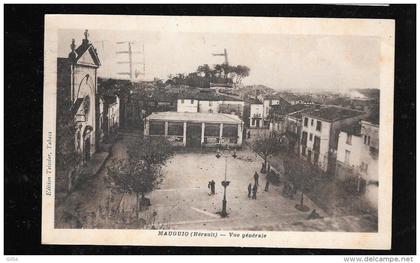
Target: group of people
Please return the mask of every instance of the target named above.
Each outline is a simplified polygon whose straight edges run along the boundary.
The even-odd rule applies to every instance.
[[[249,183],[248,188],[248,198],[257,199],[257,192],[259,185],[259,175],[256,171],[254,174],[254,184],[252,187],[252,183]],[[264,191],[268,192],[269,188],[269,179],[267,178],[265,187]]]
[[[215,195],[215,182],[216,181],[212,180],[208,182],[208,187],[210,190],[209,196],[210,195]]]

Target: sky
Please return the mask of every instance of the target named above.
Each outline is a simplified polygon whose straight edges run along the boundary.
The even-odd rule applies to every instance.
[[[102,77],[125,78],[117,72],[128,72],[128,64],[118,64],[117,61],[128,61],[128,56],[123,54],[117,55],[117,51],[128,50],[127,44],[119,44],[115,42],[128,41],[134,42],[133,51],[141,51],[144,44],[144,58],[146,65],[146,75],[143,79],[150,80],[157,78],[166,79],[171,74],[194,72],[199,65],[206,64],[212,65],[224,63],[224,57],[212,56],[212,53],[222,53],[226,47],[230,65],[247,65],[250,69],[250,75],[242,81],[246,85],[265,85],[277,90],[292,90],[301,91],[330,90],[346,92],[350,89],[361,88],[379,88],[380,60],[380,42],[378,38],[362,36],[299,35],[269,34],[182,33],[128,31],[91,30],[89,34],[89,39],[97,49],[102,64],[98,71],[98,75]],[[76,39],[76,45],[80,44],[84,36],[84,29],[76,30],[59,30],[58,57],[67,57],[70,50],[71,39]],[[143,61],[143,54],[134,54],[133,61]],[[141,65],[137,65],[141,71]]]

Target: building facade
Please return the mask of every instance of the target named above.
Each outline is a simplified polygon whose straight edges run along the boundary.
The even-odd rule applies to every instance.
[[[71,48],[68,58],[57,58],[57,118],[65,118],[69,113],[74,126],[74,146],[77,153],[82,155],[83,162],[88,161],[96,150],[97,142],[96,136],[97,132],[96,126],[97,114],[99,103],[96,98],[97,92],[97,70],[101,64],[95,48],[88,40],[88,33],[86,29],[85,37],[77,48],[74,38],[70,46]]]
[[[263,104],[257,101],[256,102],[252,102],[250,105],[250,122],[249,124],[250,128],[262,128],[263,126]]]
[[[245,102],[239,99],[234,98],[230,96],[222,95],[210,90],[211,91],[201,91],[197,93],[191,94],[180,94],[177,100],[177,112],[204,113],[217,113],[230,114],[235,115],[241,118],[243,117],[244,109]]]
[[[361,120],[363,121],[352,126],[344,127],[339,135],[337,154],[336,171],[336,175],[340,178],[353,178],[357,183],[357,191],[365,194],[371,206],[377,209],[378,199],[378,184],[379,186],[378,173],[379,143],[379,124],[374,122]]]
[[[341,128],[359,121],[366,116],[366,113],[362,112],[334,106],[327,106],[321,108],[309,111],[302,114],[302,129],[300,137],[300,150],[299,150],[301,158],[305,159],[309,162],[319,167],[323,171],[331,174],[335,174],[335,164],[337,152],[338,138]]]
[[[160,112],[158,113],[153,113],[145,119],[144,132],[144,136],[163,136],[176,146],[203,147],[212,147],[223,146],[240,147],[242,144],[243,122],[238,116],[229,114],[211,113],[183,112]]]

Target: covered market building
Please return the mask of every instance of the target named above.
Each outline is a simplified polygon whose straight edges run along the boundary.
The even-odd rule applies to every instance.
[[[230,114],[214,113],[184,112],[157,112],[150,115],[145,119],[144,132],[144,136],[164,136],[173,144],[177,146],[205,147],[209,147],[221,145],[226,146],[238,147],[242,145],[243,122],[238,116]]]

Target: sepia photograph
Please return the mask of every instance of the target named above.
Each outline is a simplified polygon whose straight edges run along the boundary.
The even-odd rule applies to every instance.
[[[98,16],[47,15],[45,22],[43,220],[43,242],[50,244],[97,244],[208,245],[289,247],[390,248],[392,199],[392,156],[394,24],[392,20],[345,19],[306,19],[230,17]]]

